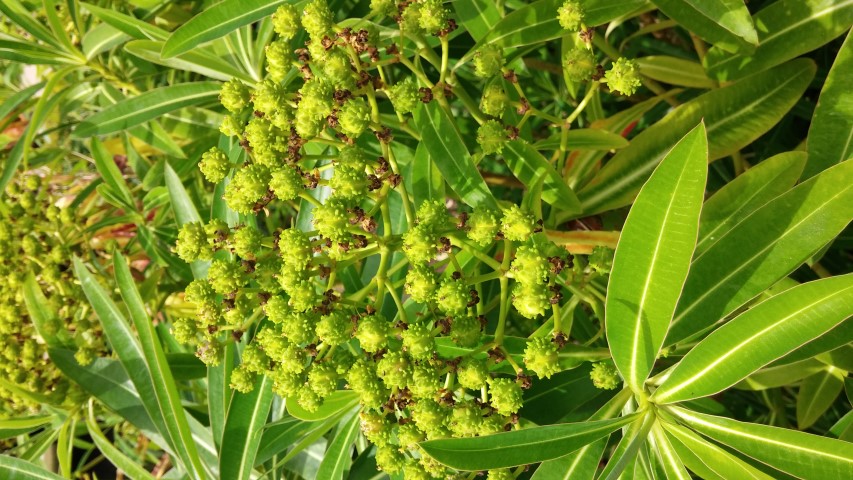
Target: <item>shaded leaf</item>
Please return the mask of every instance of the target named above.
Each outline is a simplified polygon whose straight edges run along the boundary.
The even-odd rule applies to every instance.
[[[503,156],[505,161],[515,176],[530,190],[538,182],[542,182],[542,199],[558,209],[580,214],[580,203],[577,197],[547,160],[533,147],[521,141],[515,140],[505,143]]]
[[[753,19],[758,31],[758,47],[750,55],[731,54],[717,47],[711,48],[703,60],[709,75],[722,81],[731,81],[775,66],[822,46],[845,32],[853,22],[853,0],[779,0],[770,4],[754,15]]]
[[[219,463],[221,478],[244,480],[250,478],[254,465],[264,427],[268,417],[273,395],[272,390],[272,379],[266,375],[261,375],[257,380],[252,391],[248,393],[236,392],[232,395],[224,427]]]
[[[640,187],[669,149],[703,118],[706,125],[709,145],[709,160],[714,160],[731,154],[754,141],[777,123],[800,98],[815,74],[815,63],[801,58],[723,88],[713,90],[681,105],[665,117],[635,137],[628,147],[618,151],[589,184],[577,192],[586,214],[593,214],[630,204]]]
[[[669,17],[677,21],[688,30],[718,47],[727,51],[751,53],[759,43],[758,35],[749,12],[743,0],[654,0],[655,4]]]

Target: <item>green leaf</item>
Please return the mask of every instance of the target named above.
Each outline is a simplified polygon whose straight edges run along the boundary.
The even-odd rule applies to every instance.
[[[713,479],[726,480],[731,479],[772,480],[772,478],[714,444],[705,440],[695,433],[681,426],[666,422],[661,422],[664,428],[672,446],[686,467],[704,479]]]
[[[850,100],[850,93],[853,89],[853,33],[850,33],[839,50],[821,91],[808,134],[807,148],[809,156],[802,179],[807,179],[829,167],[853,157],[853,104]]]
[[[211,82],[193,82],[157,88],[146,92],[134,97],[130,97],[91,116],[77,126],[73,132],[73,136],[80,138],[117,132],[156,118],[163,114],[188,106],[202,104],[216,99],[220,90],[220,84]]]
[[[232,396],[228,411],[223,433],[219,465],[221,478],[244,480],[250,478],[260,443],[263,429],[268,417],[273,396],[272,387],[272,380],[269,376],[261,375],[256,382],[253,390],[248,393],[235,392]]]
[[[614,419],[536,427],[471,438],[461,438],[430,440],[420,444],[424,451],[433,458],[443,464],[461,470],[482,470],[502,468],[540,462],[563,456],[613,432],[637,419],[637,414]]]
[[[818,280],[797,286],[764,301],[717,329],[692,349],[676,366],[651,397],[659,404],[676,402],[711,395],[730,387],[765,365],[830,330],[853,314],[853,274]]]
[[[567,131],[567,148],[571,151],[597,151],[602,150],[606,151],[618,149],[626,147],[630,142],[620,135],[603,129],[593,128],[580,128]],[[541,140],[532,145],[538,150],[555,150],[560,148],[561,138],[561,133],[550,138]]]
[[[131,212],[136,210],[135,202],[134,198],[127,185],[121,172],[115,162],[112,155],[107,149],[102,142],[95,138],[91,139],[91,151],[95,161],[96,168],[102,179],[113,195],[117,197],[125,207]]]
[[[812,479],[819,480],[853,478],[853,444],[847,442],[776,427],[741,422],[726,418],[702,414],[679,408],[670,408],[669,411],[677,416],[686,425],[713,440],[733,448],[774,468],[807,480]]]
[[[607,446],[609,435],[588,444],[566,456],[542,462],[530,480],[593,480],[599,468],[600,461]],[[630,398],[631,394],[629,389],[623,389],[612,398],[589,418],[589,421],[608,419],[616,417]]]
[[[748,377],[741,382],[735,385],[735,388],[741,389],[758,391],[795,384],[804,378],[816,373],[825,368],[824,364],[816,359],[811,358],[783,365],[769,366],[759,370]]]
[[[230,342],[225,345],[223,356],[218,365],[207,367],[207,393],[208,413],[210,420],[212,434],[217,447],[221,446],[227,412],[233,393],[229,385],[231,373],[234,367],[235,359],[235,345]]]
[[[200,222],[201,218],[192,200],[186,191],[181,180],[176,173],[168,163],[166,163],[164,173],[166,186],[168,190],[173,211],[176,217],[179,226],[193,222]],[[193,274],[196,279],[205,278],[210,262],[206,261],[196,261],[191,264]]]
[[[827,367],[827,368],[807,378],[801,383],[797,397],[796,408],[797,425],[800,430],[804,430],[812,426],[832,405],[843,389],[844,385],[843,377],[844,373],[835,367]]]
[[[452,4],[457,17],[462,25],[475,41],[479,41],[487,35],[501,19],[501,14],[496,4],[490,0],[455,0]]]
[[[547,160],[534,148],[528,144],[521,141],[514,140],[506,143],[503,155],[505,161],[513,173],[529,190],[538,182],[542,182],[541,198],[558,209],[580,214],[580,203],[573,191],[568,187],[560,175]]]
[[[695,241],[707,174],[707,142],[704,124],[700,124],[684,137],[669,153],[642,188],[625,222],[615,254],[606,297],[606,331],[614,361],[626,383],[636,392],[641,392],[660,350],[688,271]]]
[[[731,54],[717,47],[711,48],[703,60],[709,75],[722,81],[731,81],[773,67],[824,45],[848,30],[853,22],[853,0],[779,0],[771,4],[754,15],[753,19],[758,31],[758,47],[750,55]]]
[[[306,421],[313,422],[327,419],[342,412],[350,409],[358,403],[358,399],[356,393],[350,390],[340,390],[331,394],[316,411],[310,412],[299,406],[298,402],[286,402],[287,411],[294,417]]]
[[[44,82],[39,82],[35,84],[16,92],[4,100],[2,104],[0,104],[0,119],[4,119],[20,105],[28,100],[37,92],[44,88],[45,84]]]
[[[40,467],[21,459],[9,456],[4,454],[0,454],[0,476],[6,480],[62,480],[62,477]]]
[[[426,147],[430,157],[437,167],[448,184],[461,198],[465,203],[474,208],[483,207],[497,209],[497,203],[477,168],[460,135],[456,128],[455,123],[441,107],[434,101],[419,107],[415,112],[415,122],[422,136],[422,142]]]
[[[710,89],[716,86],[714,81],[708,78],[703,67],[696,62],[675,57],[663,55],[659,56],[645,56],[636,59],[642,74],[654,80],[673,85],[695,88]]]
[[[31,115],[28,126],[24,135],[16,144],[9,154],[0,177],[0,198],[4,194],[7,184],[14,176],[21,161],[28,157],[37,132],[50,113],[69,90],[64,90],[54,94],[54,91],[67,75],[76,70],[76,66],[69,66],[58,70],[51,75],[44,87]]]
[[[359,417],[358,410],[355,410],[348,420],[342,422],[330,444],[327,448],[319,467],[316,478],[327,480],[342,480],[352,461],[352,454],[353,444],[360,433],[359,426]]]
[[[115,252],[113,262],[117,285],[130,314],[131,319],[137,333],[145,362],[157,401],[159,412],[165,423],[166,432],[160,432],[171,440],[171,446],[182,461],[183,467],[195,477],[204,479],[203,470],[194,441],[190,432],[186,414],[182,406],[178,390],[160,343],[125,259],[121,254]],[[107,312],[102,309],[98,317]]]
[[[440,171],[430,155],[427,148],[423,142],[420,142],[416,148],[411,168],[412,188],[410,189],[416,207],[425,201],[432,200],[445,200],[444,180]]]
[[[86,418],[86,423],[89,434],[98,449],[110,462],[114,466],[121,470],[123,474],[133,480],[154,480],[154,476],[152,475],[140,465],[138,460],[132,459],[128,457],[107,438],[101,430],[94,416],[94,412],[90,405],[89,413]]]
[[[44,341],[48,347],[53,348],[69,345],[73,345],[73,341],[65,327],[60,321],[55,312],[50,309],[50,304],[45,296],[32,272],[28,272],[27,276],[22,289],[22,293],[30,319],[38,334]]]
[[[288,417],[277,422],[265,425],[255,462],[258,465],[267,461],[276,455],[299,443],[303,439],[319,431],[321,436],[335,425],[339,418],[334,416],[323,422],[308,422],[292,417]]]
[[[149,438],[153,436],[159,438],[158,430],[145,408],[142,399],[119,361],[105,358],[97,358],[90,364],[86,366],[79,365],[74,357],[74,350],[50,348],[48,352],[52,362],[69,378],[111,410],[144,432]]]
[[[108,24],[100,24],[86,33],[82,40],[82,49],[87,59],[91,59],[99,54],[107,51],[129,40],[130,36]]]
[[[174,31],[163,46],[162,58],[170,58],[193,49],[206,42],[222,37],[239,28],[259,20],[273,13],[280,5],[293,2],[290,0],[225,0],[207,8]]]
[[[151,342],[144,339],[145,333],[140,331],[145,347],[134,336],[126,319],[104,289],[78,258],[74,257],[74,270],[84,292],[97,316],[110,343],[141,397],[146,411],[164,437],[184,469],[193,474],[195,478],[205,478],[194,442],[190,439],[186,425],[186,417],[181,409],[176,387],[168,382],[171,376],[163,360],[162,368],[151,354]],[[136,299],[125,299],[134,313],[134,323],[139,332],[139,322],[149,322],[146,314],[144,319],[137,318],[140,312],[136,311],[140,306],[129,304]],[[120,285],[129,281],[132,289],[132,278],[119,280]],[[114,262],[117,268],[123,260]],[[125,286],[124,295],[128,294]]]
[[[170,33],[151,24],[128,15],[113,10],[100,7],[84,2],[79,2],[82,6],[100,20],[121,31],[133,38],[140,39],[166,40]]]
[[[630,464],[635,462],[639,453],[641,452],[641,448],[645,446],[651,429],[655,422],[655,415],[649,412],[647,412],[633,422],[623,431],[623,435],[610,457],[604,468],[597,478],[604,480],[616,480],[625,472],[630,475],[631,470]]]
[[[670,345],[705,330],[724,317],[786,276],[806,261],[816,251],[828,243],[846,227],[853,215],[853,162],[845,162],[827,170],[774,199],[751,214],[721,237],[700,256],[694,259],[672,323],[666,345]]]
[[[8,418],[0,420],[0,439],[8,439],[19,435],[26,434],[38,429],[46,427],[54,421],[58,419],[58,415],[36,415],[36,416],[13,418]]]
[[[56,39],[51,31],[44,27],[41,23],[34,19],[29,8],[21,4],[19,0],[4,0],[0,5],[0,12],[4,13],[6,17],[36,38],[58,49],[62,48],[60,42]]]
[[[815,63],[801,58],[728,86],[708,92],[678,107],[668,115],[635,137],[629,146],[619,151],[601,170],[591,182],[578,192],[585,214],[591,215],[630,204],[636,193],[669,149],[703,118],[706,125],[709,145],[709,159],[713,160],[732,154],[752,142],[773,127],[800,98],[815,74]]]
[[[10,60],[24,64],[43,65],[78,64],[79,60],[75,59],[51,49],[39,45],[39,44],[0,39],[0,60]]]
[[[523,46],[543,42],[557,38],[567,33],[558,22],[556,11],[566,0],[540,0],[523,6],[505,16],[465,57],[469,57],[483,44],[493,44],[506,48]],[[584,22],[587,26],[592,27],[606,23],[622,15],[630,12],[645,3],[645,0],[579,0],[584,12]]]
[[[684,462],[678,456],[660,424],[660,422],[656,422],[652,428],[651,437],[652,444],[650,446],[652,451],[656,456],[657,460],[664,470],[667,479],[691,480],[692,478],[685,468]]]
[[[726,51],[751,53],[759,43],[757,34],[750,14],[743,0],[653,0],[664,14],[673,19],[691,32]]]
[[[699,256],[732,228],[753,212],[774,198],[790,189],[797,182],[808,156],[803,152],[793,152],[782,153],[763,161],[734,179],[719,190],[705,202],[700,219],[699,235],[694,256]]]
[[[172,68],[201,74],[213,79],[227,81],[235,77],[247,83],[253,84],[257,81],[241,70],[234,67],[229,63],[215,56],[204,49],[192,50],[177,56],[164,59],[160,55],[164,42],[160,41],[136,40],[125,44],[124,51],[150,62]]]

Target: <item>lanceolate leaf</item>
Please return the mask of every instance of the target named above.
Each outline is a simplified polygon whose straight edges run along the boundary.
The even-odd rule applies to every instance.
[[[817,480],[853,478],[853,444],[838,440],[776,427],[741,422],[726,418],[702,414],[678,408],[671,408],[671,412],[678,416],[679,420],[703,435],[789,474],[808,480],[812,479]]]
[[[714,160],[734,153],[767,132],[797,102],[815,74],[815,64],[809,60],[804,59],[793,61],[739,82],[704,94],[680,106],[664,118],[635,137],[629,146],[619,151],[587,186],[578,192],[585,214],[592,214],[628,205],[654,168],[673,145],[703,118],[706,125],[709,145],[709,159]]]
[[[756,480],[772,480],[772,478],[727,452],[718,446],[704,439],[697,434],[684,427],[674,424],[662,422],[664,428],[672,446],[685,466],[704,479],[717,479],[724,480],[733,479]]]
[[[734,55],[716,47],[709,50],[704,60],[709,75],[723,81],[731,81],[772,67],[822,46],[848,30],[853,22],[853,0],[778,0],[756,14],[753,19],[758,31],[758,46],[755,51],[747,55]]]
[[[220,452],[220,478],[243,480],[250,478],[263,431],[263,427],[267,420],[273,396],[271,378],[266,375],[261,375],[256,382],[252,391],[244,394],[237,392],[233,394],[225,424]]]
[[[693,252],[707,173],[707,145],[704,124],[700,124],[684,137],[670,152],[643,187],[629,214],[619,240],[615,255],[606,298],[606,332],[615,363],[627,384],[636,392],[643,391],[645,381],[652,368],[664,339],[684,282]]]
[[[169,33],[149,23],[131,16],[117,12],[115,10],[103,8],[84,2],[80,2],[83,7],[104,22],[132,37],[138,39],[167,40]]]
[[[183,468],[198,478],[206,478],[201,466],[194,443],[190,440],[188,447],[182,432],[178,432],[179,424],[171,405],[167,404],[169,396],[163,391],[168,389],[161,377],[155,380],[157,366],[150,364],[144,348],[133,334],[126,319],[104,289],[78,258],[74,258],[74,269],[83,290],[93,309],[97,315],[113,349],[117,354],[125,370],[141,395],[146,411],[177,457]]]
[[[479,41],[488,34],[501,19],[501,14],[498,9],[497,4],[490,0],[457,0],[451,3],[460,22],[475,41]]]
[[[498,45],[505,48],[529,45],[554,39],[563,35],[565,31],[559,23],[555,13],[565,0],[539,0],[522,7],[510,13],[498,22],[494,27],[464,58],[469,58],[480,46],[488,43]],[[643,4],[645,0],[579,0],[584,12],[584,23],[590,27],[599,25],[610,21],[620,16],[633,11]]]
[[[820,94],[808,135],[808,145],[809,159],[802,177],[807,179],[825,169],[853,157],[853,100],[850,95],[853,90],[853,34],[849,34],[838,53]]]
[[[172,373],[167,363],[165,354],[150,319],[126,261],[121,254],[116,252],[113,263],[117,285],[130,314],[132,322],[136,330],[157,400],[160,414],[163,418],[168,436],[171,440],[173,449],[182,459],[186,470],[204,479],[203,470],[194,441],[190,432],[189,426]]]
[[[747,8],[743,0],[653,0],[661,11],[697,35],[722,49],[733,52],[744,51],[748,53],[752,52],[758,43],[758,36]]]
[[[430,155],[450,187],[460,196],[463,201],[474,208],[481,207],[496,209],[497,203],[473,161],[458,132],[453,121],[441,107],[435,102],[431,102],[418,108],[415,112],[415,121],[422,136],[422,140]]]
[[[652,428],[651,436],[653,444],[651,449],[656,456],[659,463],[663,468],[666,474],[667,479],[689,480],[692,478],[685,468],[685,466],[682,461],[678,456],[660,424],[658,421]]]
[[[55,348],[65,346],[73,343],[64,325],[60,323],[55,312],[51,311],[51,306],[40,287],[33,272],[29,272],[27,276],[22,289],[22,293],[28,314],[32,323],[39,335],[50,348]]]
[[[644,56],[636,59],[642,74],[652,79],[672,85],[696,88],[715,88],[715,82],[707,77],[703,67],[699,63],[692,61],[670,56],[662,56]]]
[[[124,50],[131,54],[150,62],[176,69],[198,73],[217,80],[227,81],[235,77],[249,83],[255,83],[257,80],[223,60],[204,50],[189,51],[180,55],[164,59],[160,54],[164,41],[136,40],[126,44]]]
[[[845,162],[829,169],[774,199],[754,212],[730,230],[700,256],[694,260],[667,339],[669,345],[703,331],[790,273],[844,229],[853,217],[853,162]]]
[[[98,449],[111,463],[122,471],[124,475],[133,480],[154,480],[154,476],[142,467],[138,461],[128,457],[105,436],[94,417],[94,413],[91,408],[86,418],[86,423],[89,434]]]
[[[631,424],[623,431],[623,435],[613,452],[610,459],[601,473],[596,477],[602,480],[615,480],[622,477],[623,472],[627,471],[629,476],[633,469],[631,468],[638,458],[638,454],[645,445],[651,429],[655,421],[655,415],[647,412],[643,416]]]
[[[359,416],[358,411],[354,411],[350,417],[344,422],[342,422],[324,455],[317,473],[317,478],[332,480],[340,480],[344,478],[344,474],[349,468],[351,463],[353,444],[359,433]]]
[[[517,141],[509,141],[504,148],[504,159],[515,176],[530,189],[539,181],[543,181],[541,198],[558,209],[576,213],[580,213],[580,203],[573,191],[568,187],[561,177],[541,154],[531,146],[523,142]]]
[[[761,303],[716,330],[691,350],[677,365],[674,370],[651,397],[658,403],[671,403],[714,394],[735,384],[758,369],[828,331],[853,314],[853,273],[811,282],[792,288]]]
[[[569,424],[562,424],[536,427],[472,438],[439,439],[420,443],[421,447],[432,457],[443,464],[462,470],[483,470],[501,468],[540,462],[563,456],[615,431],[637,419],[637,414],[615,419]]]
[[[0,457],[0,477],[9,480],[61,480],[61,477],[51,472],[24,460],[3,454]]]
[[[219,83],[205,82],[193,82],[157,88],[134,97],[130,97],[91,116],[77,126],[72,135],[80,138],[111,133],[132,127],[156,118],[163,114],[188,106],[201,104],[215,100],[219,93],[220,87]]]
[[[797,397],[796,409],[797,425],[800,430],[804,430],[812,426],[832,405],[843,389],[844,383],[843,377],[844,373],[836,368],[830,366],[807,378],[801,383]]]
[[[204,10],[184,24],[172,33],[163,47],[162,58],[169,58],[188,51],[208,41],[222,37],[241,27],[250,24],[271,14],[282,4],[294,2],[287,0],[225,0]]]
[[[165,167],[165,182],[168,190],[173,211],[180,226],[192,222],[200,222],[201,218],[192,201],[185,189],[181,180],[171,166],[167,163]],[[205,278],[209,262],[205,261],[197,261],[192,263],[191,267],[195,278]]]
[[[807,156],[804,152],[786,152],[765,160],[728,183],[705,202],[700,219],[699,236],[694,255],[699,256],[734,226],[758,208],[789,189],[796,183],[806,162]]]

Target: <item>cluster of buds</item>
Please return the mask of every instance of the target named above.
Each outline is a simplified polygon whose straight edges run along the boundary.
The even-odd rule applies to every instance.
[[[410,115],[427,102],[448,102],[454,94],[451,84],[435,84],[369,21],[360,30],[336,24],[326,0],[310,0],[300,15],[292,5],[281,6],[272,17],[277,37],[266,47],[268,77],[253,87],[234,79],[223,86],[220,99],[228,113],[220,130],[241,145],[247,154],[234,157],[216,147],[203,155],[199,167],[209,182],[225,182],[223,199],[241,217],[236,225],[220,220],[184,224],[175,251],[185,262],[209,261],[208,275],[187,285],[184,298],[196,308],[196,316],[173,321],[172,332],[179,342],[194,346],[205,364],[219,363],[226,342],[243,342],[241,361],[229,379],[233,390],[252,391],[259,375],[271,378],[274,391],[312,412],[337,390],[351,389],[360,399],[362,433],[377,446],[376,463],[387,473],[403,472],[407,478],[445,478],[453,474],[421,452],[418,443],[428,439],[484,435],[518,428],[518,415],[532,374],[545,379],[560,371],[559,352],[569,341],[558,328],[525,342],[526,349],[510,352],[503,343],[506,335],[528,336],[530,322],[549,320],[563,303],[564,283],[573,281],[573,258],[546,238],[540,218],[516,205],[468,210],[444,199],[415,199],[407,192],[399,157],[409,146],[394,139],[410,137]],[[501,122],[512,102],[505,88],[513,79],[499,46],[486,45],[473,56],[473,73],[483,81],[482,112],[487,115],[476,137],[484,155],[498,154],[517,129]],[[376,0],[370,3],[375,16],[394,20],[405,37],[419,41],[426,34],[445,38],[457,25],[439,0],[404,1]],[[302,28],[308,35],[304,47],[290,48]],[[512,478],[509,470],[495,470],[489,478]],[[282,225],[278,212],[288,212],[299,213]]]
[[[81,289],[74,279],[71,267],[72,256],[80,253],[81,232],[77,215],[57,185],[70,183],[68,178],[58,183],[41,177],[42,172],[27,172],[8,185],[0,207],[0,334],[5,340],[0,368],[5,379],[23,391],[35,392],[47,398],[49,404],[58,406],[78,404],[84,397],[78,386],[64,377],[61,372],[49,359],[44,337],[59,338],[71,348],[76,348],[75,359],[85,366],[106,349],[97,320],[92,317]],[[33,399],[0,387],[0,417],[19,414],[41,408]],[[47,304],[27,305],[24,292],[25,282],[34,282],[45,297]],[[38,308],[51,313],[49,321],[43,325],[35,325],[27,308]]]

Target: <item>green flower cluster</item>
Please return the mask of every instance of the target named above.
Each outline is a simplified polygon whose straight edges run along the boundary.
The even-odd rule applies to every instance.
[[[542,221],[529,211],[516,205],[464,210],[443,200],[413,199],[409,194],[394,139],[423,103],[448,101],[444,89],[398,67],[407,61],[397,46],[370,27],[358,30],[337,25],[325,0],[310,0],[300,16],[291,5],[281,6],[272,18],[277,37],[267,46],[267,79],[252,87],[233,79],[222,87],[221,101],[229,113],[220,130],[241,144],[247,154],[235,159],[216,147],[202,156],[199,169],[211,183],[228,179],[223,197],[229,208],[243,215],[232,226],[220,220],[183,224],[174,250],[183,260],[208,262],[207,277],[188,284],[183,298],[194,306],[197,315],[173,322],[172,332],[179,342],[194,346],[204,363],[217,364],[228,341],[243,344],[240,363],[229,380],[233,390],[250,392],[261,375],[272,379],[274,392],[308,411],[316,410],[335,392],[344,388],[356,393],[361,403],[361,432],[377,446],[376,461],[382,470],[412,478],[445,478],[454,474],[422,453],[417,444],[425,439],[478,436],[515,428],[531,374],[545,379],[560,371],[559,352],[568,341],[555,323],[552,336],[536,336],[511,353],[503,341],[508,324],[525,336],[532,334],[531,322],[558,316],[564,283],[572,280],[571,259],[542,232]],[[484,154],[500,154],[514,129],[500,122],[512,102],[503,87],[504,57],[500,47],[485,45],[473,58],[473,73],[484,82],[480,106],[486,116],[476,136]],[[416,37],[432,33],[444,40],[455,25],[441,1],[421,0],[411,2],[373,1],[370,6],[377,16],[396,16],[402,30]],[[287,49],[300,27],[308,34],[306,48]],[[290,212],[299,209],[292,222],[268,212]],[[489,478],[506,478],[510,471],[495,470]]]
[[[42,403],[21,392],[33,392],[45,397],[50,405],[77,405],[84,397],[81,389],[64,377],[47,355],[46,338],[55,338],[76,350],[75,357],[82,366],[88,364],[106,348],[97,320],[91,317],[82,292],[74,278],[71,266],[72,255],[80,253],[80,222],[68,199],[55,189],[58,183],[42,178],[43,172],[29,172],[9,184],[0,204],[0,327],[0,334],[4,339],[4,348],[0,363],[3,378],[20,390],[0,388],[0,418],[38,410]],[[29,309],[37,309],[47,313],[42,324],[35,325]]]

